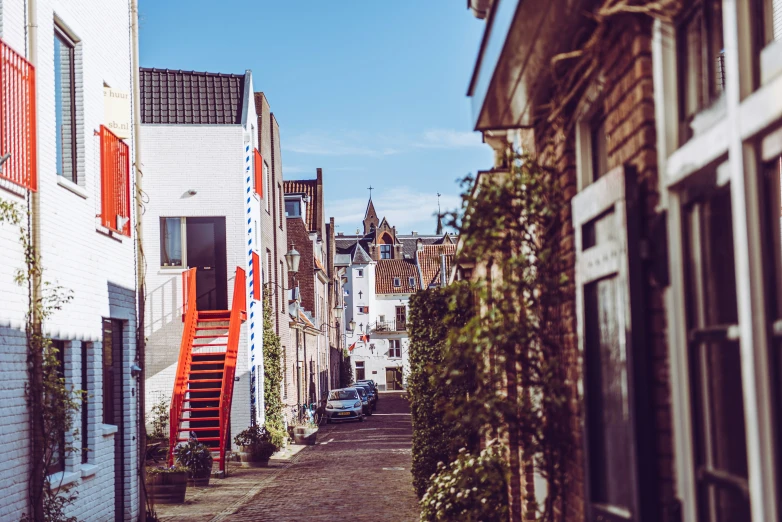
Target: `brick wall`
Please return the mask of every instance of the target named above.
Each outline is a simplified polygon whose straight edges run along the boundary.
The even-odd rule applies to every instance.
[[[103,83],[120,90],[131,91],[130,40],[127,4],[101,2],[97,0],[38,0],[37,5],[37,130],[40,213],[40,258],[44,268],[43,280],[60,286],[71,294],[73,299],[44,322],[44,334],[66,342],[66,381],[78,389],[81,385],[81,343],[88,343],[93,388],[100,391],[102,359],[102,318],[121,315],[130,334],[124,346],[122,379],[128,394],[137,384],[130,374],[130,361],[135,361],[135,301],[133,296],[115,294],[115,289],[132,289],[135,285],[134,238],[110,237],[99,225],[96,215],[100,213],[101,197],[99,138],[92,133],[104,122]],[[0,439],[10,450],[0,485],[4,493],[0,501],[0,519],[19,519],[26,508],[28,434],[24,387],[27,376],[23,326],[27,303],[27,287],[14,284],[13,275],[24,264],[16,228],[0,223],[0,376],[0,399],[8,408],[10,421],[0,426]],[[88,409],[92,441],[89,465],[82,465],[80,456],[74,455],[67,461],[65,477],[74,484],[79,495],[67,513],[85,521],[114,519],[114,437],[111,427],[103,430],[101,408]],[[56,176],[54,70],[54,28],[55,7],[57,16],[78,41],[75,60],[78,185],[69,184]],[[2,25],[0,37],[21,55],[25,53],[25,2],[21,0],[2,0]],[[138,486],[136,454],[130,441],[125,459],[126,520],[137,515]],[[136,435],[137,397],[126,396],[125,440],[129,441]],[[26,206],[24,199],[0,188],[0,199]],[[126,307],[116,305],[127,297]]]
[[[658,196],[657,187],[656,143],[652,81],[651,24],[642,18],[630,18],[619,35],[615,36],[607,46],[608,51],[601,62],[605,88],[600,102],[605,118],[605,132],[609,136],[608,169],[621,165],[633,165],[637,170],[644,200],[642,225],[644,234],[655,213]],[[665,321],[661,289],[655,286],[648,271],[644,274],[645,326],[654,357],[648,372],[652,375],[654,411],[638,413],[654,415],[656,421],[654,462],[658,463],[655,477],[650,481],[657,489],[656,519],[662,519],[666,504],[673,496],[672,443]],[[568,352],[568,377],[573,386],[570,403],[573,414],[573,434],[578,448],[568,466],[570,477],[566,520],[584,520],[585,454],[582,429],[584,405],[578,391],[578,384],[583,378],[582,360],[578,351],[575,305],[574,299],[562,306],[561,315],[566,331],[565,339]],[[556,152],[556,163],[563,192],[569,200],[577,193],[575,137],[571,136]],[[561,246],[569,277],[567,293],[574,297],[574,271],[575,267],[574,232],[571,222],[570,205],[565,208]],[[548,137],[541,127],[538,131],[539,144]]]
[[[289,276],[289,287],[293,288],[298,285],[301,295],[301,304],[302,308],[310,312],[315,310],[315,285],[313,251],[313,245],[309,233],[303,220],[298,218],[287,218],[287,222],[288,242],[294,244],[296,249],[301,255],[299,270],[295,277],[291,274]]]

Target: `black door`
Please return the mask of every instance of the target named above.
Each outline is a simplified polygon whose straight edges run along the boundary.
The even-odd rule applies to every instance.
[[[186,221],[187,260],[188,268],[197,268],[196,276],[197,310],[227,310],[227,286],[225,218],[221,217],[196,218],[188,217]]]
[[[124,403],[123,356],[124,351],[123,322],[118,320],[110,319],[103,319],[103,420],[104,424],[117,426],[117,431],[114,437],[114,462],[115,520],[120,521],[125,520],[125,454],[126,450],[125,443],[124,415],[125,411]]]

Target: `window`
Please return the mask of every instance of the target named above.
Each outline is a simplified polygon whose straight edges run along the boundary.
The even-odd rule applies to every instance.
[[[396,330],[404,330],[406,326],[406,306],[397,306],[395,311],[396,325]]]
[[[160,217],[160,224],[161,246],[161,266],[166,267],[185,267],[185,262],[183,255],[184,250],[183,245],[183,238],[184,218],[176,217]]]
[[[355,380],[357,381],[364,380],[365,378],[365,365],[364,361],[356,361],[355,365],[356,367],[356,373]]]
[[[601,112],[591,123],[590,132],[591,181],[595,181],[605,174],[608,170],[608,138],[606,134],[606,120]]]
[[[357,269],[356,272],[357,277],[363,277],[363,273],[364,273],[363,269]]]
[[[283,228],[284,216],[284,198],[281,184],[278,183],[277,190],[279,197],[279,227],[282,231]]]
[[[401,358],[401,341],[398,339],[389,339],[389,351],[388,358]]]
[[[280,313],[286,313],[287,308],[286,297],[286,291],[283,289],[288,286],[285,277],[285,270],[284,265],[282,261],[280,261],[279,266],[280,272],[280,276],[278,282],[278,284],[283,288],[279,288],[280,302]]]
[[[81,382],[82,398],[80,410],[81,420],[81,425],[80,436],[82,449],[81,462],[88,463],[88,453],[89,415],[90,411],[88,398],[89,396],[89,383],[88,366],[89,362],[88,351],[92,344],[85,342],[81,342]]]
[[[698,491],[700,520],[709,521],[725,520],[719,514],[732,514],[726,519],[751,520],[748,498],[748,475],[740,349],[738,339],[738,315],[732,233],[724,233],[732,229],[732,213],[729,187],[722,187],[690,203],[685,210],[686,255],[689,357],[693,379],[690,385],[695,443],[696,486]]]
[[[287,362],[287,350],[284,345],[282,348],[283,355],[282,378],[283,399],[287,399],[288,395],[288,390],[287,367],[288,369]]]
[[[725,62],[723,36],[721,0],[699,0],[685,15],[678,26],[678,33],[680,112],[681,116],[680,135],[682,143],[688,140],[695,132],[692,125],[696,115],[719,98],[725,87]]]
[[[394,288],[398,288],[401,287],[401,279],[397,277],[393,278],[393,284]]]
[[[65,432],[59,425],[53,428],[58,430],[58,436],[57,447],[52,451],[52,455],[47,472],[51,474],[65,471],[65,449],[66,445]],[[66,343],[62,341],[52,341],[50,347],[54,355],[56,362],[56,372],[59,378],[63,379],[65,377]]]
[[[380,247],[380,258],[383,259],[392,259],[391,250],[392,245],[388,244],[381,244]]]
[[[76,99],[75,68],[75,43],[59,28],[55,27],[54,36],[54,70],[56,141],[56,164],[57,174],[74,183],[78,183],[77,166]]]
[[[409,285],[411,288],[415,288],[415,278],[413,277],[409,277]]]
[[[117,413],[123,414],[116,409],[119,404],[120,395],[116,393],[118,385],[121,385],[121,372],[116,371],[122,361],[115,361],[115,355],[122,353],[122,322],[110,319],[103,319],[103,355],[102,359],[103,367],[103,423],[113,425],[117,425]]]
[[[262,172],[263,178],[265,185],[264,185],[269,191],[271,188],[271,179],[268,164],[264,159],[262,162]],[[267,197],[265,202],[267,213],[270,209],[270,203],[271,197]],[[271,196],[271,194],[266,195]]]
[[[300,198],[292,199],[285,199],[285,213],[287,218],[302,217],[302,203]]]

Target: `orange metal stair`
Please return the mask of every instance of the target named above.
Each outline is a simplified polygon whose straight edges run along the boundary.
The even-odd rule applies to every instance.
[[[225,471],[225,457],[230,444],[228,437],[233,386],[241,325],[245,318],[246,295],[244,270],[237,267],[232,305],[232,310],[196,311],[195,269],[188,270],[183,276],[185,311],[183,315],[184,328],[170,412],[170,438],[169,465],[173,464],[173,450],[178,443],[194,438],[208,446],[216,455],[220,470]],[[221,341],[213,344],[209,341]]]

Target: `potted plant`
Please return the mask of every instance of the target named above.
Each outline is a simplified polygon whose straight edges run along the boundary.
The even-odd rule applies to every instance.
[[[190,439],[188,442],[178,445],[174,451],[175,460],[181,466],[188,469],[188,485],[199,487],[204,487],[208,486],[211,474],[213,460],[210,448],[194,439]]]
[[[177,465],[169,467],[147,467],[146,470],[148,488],[155,503],[166,504],[175,504],[184,502],[188,483],[188,469]]]
[[[151,409],[151,430],[147,432],[147,438],[146,457],[150,464],[156,465],[160,462],[165,462],[167,457],[169,440],[168,435],[168,428],[169,408],[168,401],[163,397],[160,398]]]
[[[240,447],[239,455],[242,467],[267,467],[269,459],[281,447],[274,440],[272,434],[264,427],[256,425],[248,428],[234,437],[234,443]]]

